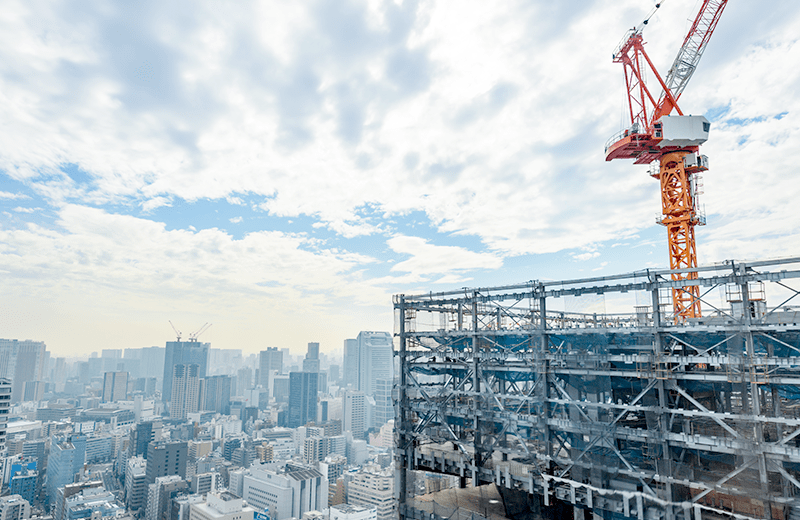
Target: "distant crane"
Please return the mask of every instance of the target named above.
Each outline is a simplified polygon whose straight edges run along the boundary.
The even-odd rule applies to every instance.
[[[189,334],[189,341],[192,342],[197,342],[197,338],[204,332],[210,328],[212,324],[207,322],[205,324],[196,331]]]
[[[176,333],[177,339],[176,341],[179,342],[181,341],[182,334],[174,325],[171,321],[172,320],[168,320],[175,333]]]
[[[726,5],[728,0],[703,0],[701,7],[664,81],[658,73],[644,49],[643,28],[661,4],[657,3],[647,19],[637,27],[629,31],[613,55],[613,62],[623,64],[628,98],[631,126],[610,139],[605,148],[606,161],[617,159],[634,159],[634,164],[651,164],[650,175],[660,180],[662,208],[662,214],[656,221],[667,227],[670,269],[679,270],[697,267],[697,259],[694,227],[705,224],[705,215],[698,203],[701,186],[700,172],[708,170],[708,158],[699,154],[699,146],[708,140],[710,122],[704,116],[685,116],[678,105],[678,100],[693,74]],[[701,316],[699,289],[695,284],[672,288],[673,311],[674,321],[681,322]],[[651,70],[663,91],[656,101],[646,84],[645,75],[647,67]],[[697,279],[697,272],[677,272],[671,278],[676,281]],[[669,116],[674,109],[678,116]]]
[[[207,322],[197,330],[193,332],[188,335],[188,342],[197,342],[200,335],[213,325]],[[182,337],[182,333],[178,330],[170,320],[168,320],[174,331],[177,337],[177,341],[180,342]]]

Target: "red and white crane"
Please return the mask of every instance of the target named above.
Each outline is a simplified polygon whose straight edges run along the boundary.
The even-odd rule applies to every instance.
[[[705,217],[698,204],[698,195],[700,190],[699,173],[708,169],[708,158],[699,154],[699,146],[707,140],[710,127],[709,121],[703,116],[683,115],[678,102],[704,51],[726,5],[728,0],[703,0],[701,7],[665,79],[658,72],[645,51],[642,31],[652,13],[644,23],[628,32],[613,56],[613,62],[622,64],[624,68],[631,126],[610,139],[605,150],[607,161],[618,159],[634,159],[634,164],[654,164],[650,174],[661,182],[662,216],[657,220],[667,228],[670,264],[670,269],[679,270],[697,267],[697,259],[694,226],[705,224]],[[701,316],[699,290],[694,284],[672,289],[673,310],[674,320],[680,321]],[[645,76],[648,68],[655,77],[661,90],[657,99],[648,87]],[[679,272],[672,275],[674,281],[697,279],[697,273]],[[661,6],[656,4],[653,12]]]

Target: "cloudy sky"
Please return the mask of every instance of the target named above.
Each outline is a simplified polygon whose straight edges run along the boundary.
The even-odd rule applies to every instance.
[[[667,264],[665,230],[653,222],[659,208],[658,185],[641,166],[603,160],[605,140],[626,125],[622,68],[610,56],[627,29],[640,23],[654,5],[650,0],[419,1],[111,2],[7,0],[0,25],[0,337],[45,340],[54,355],[78,355],[102,349],[161,345],[174,337],[168,319],[186,334],[210,321],[214,325],[200,337],[216,347],[255,351],[271,345],[300,351],[311,340],[331,352],[362,330],[393,330],[391,295],[616,273]],[[700,262],[800,255],[798,151],[800,147],[800,3],[790,0],[762,2],[731,1],[681,102],[684,113],[705,114],[712,122],[711,138],[702,151],[711,158],[703,199],[709,224],[697,232]],[[661,71],[668,69],[700,0],[668,0],[646,28],[647,50]]]

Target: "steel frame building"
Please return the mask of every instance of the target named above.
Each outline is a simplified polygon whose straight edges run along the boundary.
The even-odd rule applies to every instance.
[[[675,272],[650,270],[615,276],[567,281],[532,281],[523,284],[394,297],[396,350],[400,368],[396,383],[396,462],[400,518],[417,518],[408,471],[424,470],[461,476],[462,486],[495,482],[504,493],[524,495],[545,510],[565,504],[591,511],[600,518],[676,519],[727,518],[793,518],[800,510],[800,316],[799,292],[791,286],[800,275],[800,258],[745,263],[733,261]],[[671,315],[671,290],[697,285],[704,317],[682,321]],[[621,312],[592,312],[598,301]],[[696,280],[673,280],[673,274],[696,273]],[[767,308],[766,295],[781,304]]]

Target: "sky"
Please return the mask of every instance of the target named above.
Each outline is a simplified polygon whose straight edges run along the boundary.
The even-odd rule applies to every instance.
[[[7,0],[0,27],[0,337],[42,340],[54,356],[79,356],[103,349],[161,345],[176,338],[169,321],[185,335],[211,322],[199,339],[250,353],[273,345],[300,353],[311,340],[333,353],[362,330],[393,331],[392,295],[613,274],[668,265],[665,229],[654,222],[660,210],[658,183],[629,161],[604,162],[605,140],[626,126],[623,68],[610,57],[628,28],[638,25],[654,7],[651,0],[400,1],[114,2]],[[800,3],[790,0],[763,3],[731,1],[680,103],[685,114],[705,114],[712,123],[710,138],[701,151],[710,158],[702,199],[709,224],[697,229],[699,263],[800,256],[798,151],[800,147]],[[646,50],[662,74],[668,69],[700,4],[700,0],[667,0],[645,28]]]

